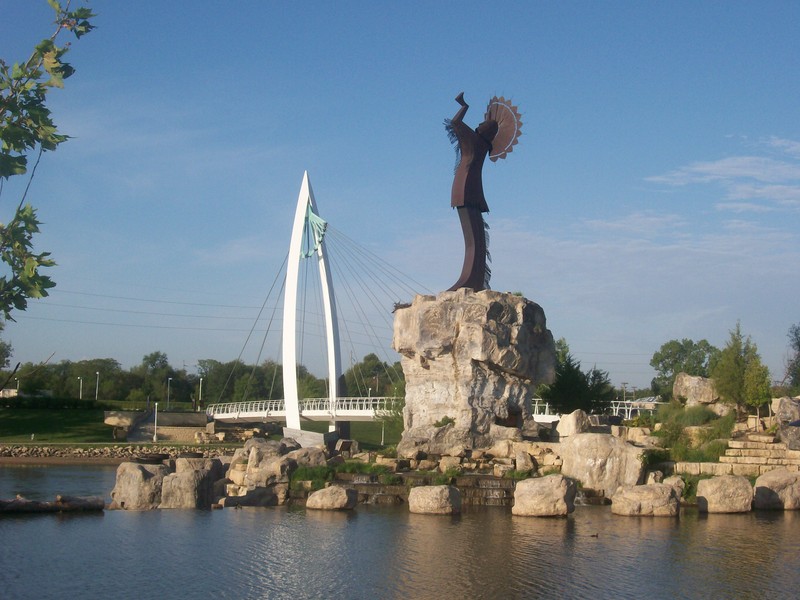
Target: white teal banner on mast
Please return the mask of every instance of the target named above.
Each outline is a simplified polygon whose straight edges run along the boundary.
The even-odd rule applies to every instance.
[[[307,170],[304,175],[297,203],[289,250],[284,301],[282,348],[283,382],[287,428],[301,430],[297,378],[297,302],[300,261],[316,259],[320,278],[325,326],[329,402],[331,414],[329,430],[335,430],[335,411],[339,380],[342,373],[341,368],[339,337],[332,281],[324,239],[327,224],[319,215]],[[303,240],[314,241],[307,248],[303,248]]]

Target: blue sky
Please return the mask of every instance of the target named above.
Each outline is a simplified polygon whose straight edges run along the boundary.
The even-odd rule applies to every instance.
[[[287,250],[293,212],[304,170],[308,170],[321,213],[331,224],[435,292],[448,288],[459,275],[463,249],[457,217],[448,206],[454,155],[441,123],[458,108],[452,98],[462,90],[472,107],[466,121],[476,126],[491,95],[511,97],[523,113],[523,136],[511,156],[484,168],[495,290],[520,291],[543,306],[554,337],[564,337],[583,366],[608,370],[613,382],[646,387],[654,374],[648,361],[663,342],[686,337],[723,346],[737,321],[756,343],[775,380],[783,377],[788,328],[798,321],[800,245],[800,80],[800,4],[793,2],[401,2],[122,2],[92,1],[98,29],[74,44],[68,56],[78,73],[50,97],[57,124],[74,139],[43,158],[30,197],[45,224],[38,246],[51,251],[59,265],[51,272],[59,287],[8,324],[3,336],[15,346],[14,361],[111,357],[130,367],[154,349],[166,352],[172,364],[192,371],[198,359],[233,360]],[[23,61],[34,44],[50,33],[51,14],[45,0],[0,0],[0,57]],[[0,205],[3,220],[19,195],[20,182],[6,186]]]

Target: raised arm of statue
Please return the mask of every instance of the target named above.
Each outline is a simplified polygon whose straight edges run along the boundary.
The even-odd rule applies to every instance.
[[[512,150],[520,133],[521,121],[516,107],[502,97],[490,100],[483,122],[474,130],[467,126],[463,121],[469,107],[462,91],[454,100],[461,106],[452,119],[445,120],[445,126],[451,141],[455,146],[457,159],[451,195],[451,206],[458,209],[465,242],[465,257],[460,279],[449,289],[454,290],[465,287],[478,291],[489,287],[490,270],[487,264],[488,257],[487,238],[485,231],[487,226],[481,214],[489,211],[484,194],[482,183],[482,169],[487,155],[493,161],[507,156]]]
[[[462,91],[455,99],[461,107],[450,121],[455,122],[463,122],[463,119],[466,114],[467,110],[469,109],[469,105],[465,102],[464,98],[464,94]]]

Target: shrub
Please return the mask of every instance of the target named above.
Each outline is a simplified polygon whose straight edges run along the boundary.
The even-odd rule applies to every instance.
[[[396,445],[389,445],[379,452],[380,455],[389,458],[397,458],[397,450]]]
[[[735,422],[735,414],[731,413],[724,417],[719,417],[705,406],[695,406],[684,409],[678,402],[674,401],[659,410],[659,418],[663,419],[661,429],[653,434],[661,438],[662,444],[669,452],[669,459],[675,461],[702,462],[717,462],[727,447],[726,439],[730,438]],[[685,426],[707,426],[700,438],[701,446],[698,448],[692,447],[689,437],[685,434]]]
[[[402,485],[404,482],[403,478],[399,475],[392,473],[383,473],[378,476],[378,483],[385,485]]]
[[[526,479],[531,477],[532,475],[530,471],[508,470],[503,476],[503,478],[509,479],[517,481]]]
[[[702,405],[698,405],[696,406],[686,407],[681,415],[677,416],[679,421],[683,426],[701,426],[717,418],[717,415],[707,407]]]
[[[291,489],[295,490],[299,489],[301,481],[311,481],[312,489],[315,491],[323,488],[326,482],[331,481],[334,476],[334,470],[326,466],[315,467],[301,466],[296,469],[291,475],[290,484]]]
[[[682,497],[684,501],[690,504],[696,503],[697,485],[700,480],[712,478],[712,475],[682,475],[681,477],[685,484],[684,492]]]
[[[656,416],[652,414],[646,413],[640,413],[631,419],[624,422],[625,425],[631,427],[647,427],[652,428],[655,424],[656,420]]]
[[[375,465],[358,461],[346,461],[346,462],[335,467],[337,472],[346,473],[368,474],[373,472],[372,470]]]
[[[670,454],[668,450],[662,449],[649,449],[644,451],[641,457],[642,462],[645,468],[653,467],[662,463],[670,460]]]
[[[435,428],[436,427],[443,427],[449,424],[455,424],[455,419],[451,417],[447,416],[444,416],[438,421],[434,423]]]
[[[451,467],[443,473],[436,474],[432,478],[432,485],[447,485],[451,484],[453,479],[461,474],[461,472],[459,469]]]

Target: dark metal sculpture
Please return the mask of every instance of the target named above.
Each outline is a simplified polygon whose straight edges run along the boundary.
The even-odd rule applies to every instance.
[[[490,100],[483,122],[474,130],[464,124],[463,119],[469,107],[464,100],[462,91],[455,99],[461,107],[453,118],[445,120],[445,126],[452,142],[456,145],[457,161],[451,195],[451,206],[458,209],[465,245],[465,255],[461,275],[450,291],[465,287],[478,291],[489,288],[490,277],[487,226],[482,214],[489,211],[484,195],[482,183],[482,169],[487,155],[493,162],[510,154],[517,142],[522,124],[517,108],[503,97],[494,97]]]

